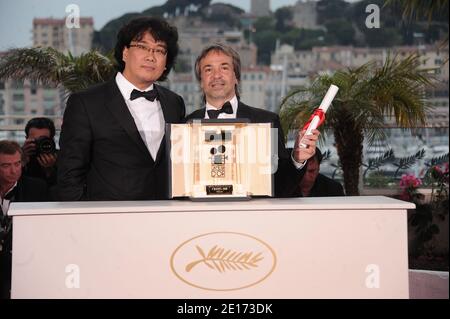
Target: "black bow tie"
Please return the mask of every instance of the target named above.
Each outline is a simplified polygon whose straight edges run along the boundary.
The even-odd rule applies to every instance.
[[[155,89],[148,91],[139,91],[135,89],[133,89],[132,93],[131,91],[130,99],[131,101],[141,97],[143,97],[152,102],[156,99],[158,99],[158,94],[156,90]]]
[[[222,107],[221,109],[215,110],[208,110],[208,115],[210,119],[217,119],[220,113],[222,113],[233,114],[233,110],[230,102],[226,102]]]

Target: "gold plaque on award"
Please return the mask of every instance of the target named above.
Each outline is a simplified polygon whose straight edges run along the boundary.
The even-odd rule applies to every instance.
[[[194,199],[247,199],[253,196],[273,196],[273,189],[272,173],[274,170],[274,156],[273,147],[276,146],[277,136],[272,131],[270,123],[249,123],[237,120],[199,120],[184,124],[168,124],[166,136],[170,161],[169,167],[170,173],[170,197],[188,197]]]

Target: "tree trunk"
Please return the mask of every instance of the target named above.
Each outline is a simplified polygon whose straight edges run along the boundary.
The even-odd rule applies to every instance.
[[[359,181],[360,167],[362,163],[363,139],[364,141],[363,131],[356,126],[353,120],[349,120],[348,116],[343,118],[345,119],[341,121],[334,127],[334,134],[337,151],[342,167],[344,178],[344,186],[347,196],[359,196],[359,191],[358,187]]]

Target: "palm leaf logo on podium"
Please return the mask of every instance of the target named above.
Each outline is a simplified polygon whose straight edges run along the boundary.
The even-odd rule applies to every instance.
[[[189,273],[196,265],[203,263],[212,270],[216,270],[223,274],[228,270],[229,271],[250,270],[258,267],[258,262],[265,258],[260,253],[248,252],[244,253],[218,247],[217,245],[209,250],[208,254],[205,254],[204,250],[200,246],[196,245],[196,249],[202,258],[186,265],[185,270]]]

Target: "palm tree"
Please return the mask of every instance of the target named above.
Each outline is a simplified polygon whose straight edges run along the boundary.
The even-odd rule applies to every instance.
[[[282,103],[280,115],[285,133],[289,128],[298,127],[308,119],[314,108],[318,106],[331,83],[337,85],[340,89],[326,116],[325,125],[333,130],[337,151],[342,167],[344,178],[344,184],[347,195],[358,195],[359,170],[362,163],[364,138],[367,138],[369,145],[376,141],[384,138],[385,116],[393,116],[398,126],[408,128],[425,124],[428,107],[425,101],[425,87],[433,82],[432,70],[419,69],[420,61],[418,55],[412,55],[401,61],[397,56],[387,58],[383,66],[377,66],[375,62],[370,62],[358,68],[339,71],[331,76],[319,76],[310,87],[300,89],[288,95]]]
[[[33,80],[45,85],[63,86],[69,93],[79,91],[97,83],[101,83],[111,78],[115,72],[113,55],[103,55],[97,51],[91,51],[76,57],[73,56],[69,53],[65,54],[49,47],[35,47],[33,48],[18,48],[7,51],[0,59],[0,79]]]
[[[407,20],[424,18],[425,16],[430,22],[434,14],[440,14],[448,12],[449,0],[388,0],[385,2],[385,6],[398,6],[402,9],[403,19]]]
[[[427,18],[429,26],[432,21],[433,17],[440,16],[448,19],[449,0],[386,0],[384,6],[388,6],[397,7],[401,9],[402,13],[402,19],[407,22],[414,20],[419,20],[425,18]],[[442,48],[448,45],[449,38],[448,31],[448,21],[445,23],[447,27],[447,32],[446,36],[442,42],[440,46]],[[445,65],[448,61],[448,58],[444,63]]]

